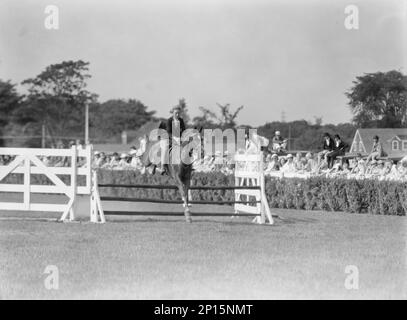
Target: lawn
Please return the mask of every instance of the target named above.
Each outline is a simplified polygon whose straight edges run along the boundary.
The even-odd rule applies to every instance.
[[[48,214],[0,212],[0,295],[2,299],[28,298],[41,299],[93,299],[97,298],[152,299],[283,299],[287,298],[334,299],[399,299],[407,297],[406,282],[406,217],[284,210],[272,210],[278,217],[273,226],[251,224],[249,218],[195,218],[192,224],[185,223],[182,217],[108,217],[108,223],[102,225],[83,222],[67,223],[57,223],[47,219],[13,219],[7,217],[52,217]],[[59,272],[59,290],[46,290],[44,281],[47,276],[44,272],[47,265],[55,265]],[[345,288],[345,268],[349,265],[357,266],[359,273],[359,289],[350,290]],[[192,211],[218,212],[226,207],[196,206]],[[138,209],[156,211],[157,207],[147,204],[138,204]],[[161,205],[161,210],[169,211],[180,210],[177,206]],[[106,205],[107,209],[120,209],[116,203]]]

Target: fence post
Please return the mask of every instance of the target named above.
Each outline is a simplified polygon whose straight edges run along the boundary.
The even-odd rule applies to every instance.
[[[70,221],[74,221],[74,207],[76,203],[77,183],[77,147],[78,146],[74,145],[71,150],[72,150],[71,169],[71,187],[72,191],[71,194],[71,198],[72,204],[69,213],[69,217]]]

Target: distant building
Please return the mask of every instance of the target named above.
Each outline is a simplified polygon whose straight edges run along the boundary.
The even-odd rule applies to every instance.
[[[387,156],[392,159],[400,159],[407,154],[407,128],[396,128],[398,129],[390,128],[368,128],[366,129],[358,129],[355,134],[349,153],[352,154],[361,153],[362,155],[366,155],[370,153],[372,149],[373,141],[373,136],[377,135]]]

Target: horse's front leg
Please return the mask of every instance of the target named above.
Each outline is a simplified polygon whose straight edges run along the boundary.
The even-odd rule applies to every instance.
[[[188,188],[188,192],[187,193],[188,197],[188,201],[186,202],[188,202],[188,206],[190,207],[193,205],[190,203],[192,200],[192,194],[191,189]]]
[[[178,186],[182,199],[183,203],[184,211],[185,218],[187,222],[192,222],[188,200],[186,189],[184,185],[183,184],[179,184]]]
[[[186,221],[187,222],[192,222],[192,220],[190,212],[190,206],[189,202],[190,190],[186,190],[188,191],[186,193],[185,186],[183,188],[183,197],[184,205],[183,203],[184,209],[184,213]]]

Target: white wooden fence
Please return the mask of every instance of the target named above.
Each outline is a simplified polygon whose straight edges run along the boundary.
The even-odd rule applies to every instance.
[[[255,205],[235,203],[234,208],[236,213],[241,212],[256,214],[260,214],[260,217],[256,217],[257,223],[265,223],[268,219],[269,224],[273,224],[273,219],[267,200],[265,190],[265,183],[263,163],[263,154],[237,154],[234,156],[235,168],[234,174],[235,176],[235,186],[258,186],[260,190],[240,189],[235,189],[235,201],[244,201],[249,200],[249,197],[254,197],[256,201]]]
[[[91,195],[91,191],[92,175],[91,177],[92,146],[88,146],[83,149],[74,147],[70,149],[51,149],[29,148],[0,148],[0,156],[9,156],[14,158],[11,162],[5,165],[0,165],[0,193],[23,193],[23,202],[16,202],[0,201],[0,210],[12,210],[62,212],[61,220],[66,220],[69,214],[69,220],[74,220],[74,206],[77,195]],[[32,200],[32,193],[47,194],[65,194],[68,198],[68,202],[64,204],[56,203],[34,203]],[[32,174],[38,174],[47,177],[54,185],[44,185],[32,184]],[[49,166],[42,160],[51,157],[57,157],[64,160],[64,167],[56,166]],[[11,174],[23,174],[22,183],[5,183],[6,178]],[[84,176],[85,184],[78,186],[78,177]],[[70,177],[68,182],[62,182],[60,175],[65,175]],[[78,167],[78,159],[82,158],[82,166]]]

